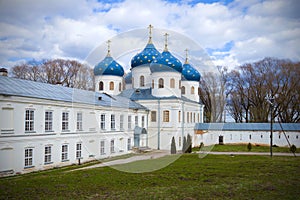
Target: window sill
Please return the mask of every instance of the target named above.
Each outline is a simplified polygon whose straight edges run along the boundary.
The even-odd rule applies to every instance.
[[[64,160],[60,161],[62,162],[68,162],[70,160],[68,159]]]
[[[53,162],[45,162],[44,165],[54,164],[53,163]]]
[[[33,168],[36,166],[25,166],[24,169],[28,169]]]
[[[55,131],[53,130],[45,130],[45,133],[53,133]]]
[[[62,132],[70,132],[70,130],[62,130]]]

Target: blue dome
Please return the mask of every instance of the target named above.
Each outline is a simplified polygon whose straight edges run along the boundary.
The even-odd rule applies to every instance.
[[[176,71],[181,73],[182,71],[182,63],[168,51],[163,51],[162,54],[151,63],[151,69],[150,67],[151,72],[160,71]]]
[[[155,59],[159,56],[160,56],[160,53],[155,47],[152,43],[148,43],[142,52],[139,53],[134,56],[131,61],[131,67],[133,68],[141,65],[148,64],[149,64]]]
[[[200,73],[193,67],[190,64],[186,63],[183,66],[182,72],[183,78],[184,80],[191,81],[200,81],[200,77],[201,77]]]
[[[94,74],[95,76],[100,75],[108,75],[123,76],[124,74],[124,70],[122,66],[118,63],[110,56],[106,56],[105,58],[94,67]]]

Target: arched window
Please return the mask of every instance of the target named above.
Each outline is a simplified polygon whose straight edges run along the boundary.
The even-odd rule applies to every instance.
[[[145,82],[143,74],[141,77],[140,75],[140,87],[144,87],[145,85],[144,80]]]
[[[185,87],[183,85],[181,88],[181,93],[184,94],[185,94]]]
[[[119,83],[119,91],[122,91],[122,85],[123,84]]]
[[[194,94],[195,93],[194,89],[195,91],[194,86],[192,86],[191,89],[191,94]]]
[[[109,84],[109,86],[110,90],[114,90],[114,82],[111,81]]]
[[[99,86],[99,91],[103,91],[104,87],[104,85],[102,81],[100,81]]]
[[[164,81],[161,77],[159,80],[159,87],[157,88],[164,88]]]
[[[163,111],[163,122],[169,122],[169,112],[170,111],[167,110]]]
[[[170,80],[170,88],[175,88],[175,80],[176,79],[172,78]]]
[[[154,89],[154,80],[152,80],[152,89]]]

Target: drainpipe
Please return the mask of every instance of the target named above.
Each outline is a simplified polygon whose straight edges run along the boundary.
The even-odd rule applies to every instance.
[[[146,124],[147,129],[147,133],[146,142],[146,146],[148,149],[148,131],[149,125],[148,124],[149,120],[148,122],[149,118],[149,110],[147,110],[147,121],[146,119],[147,125]]]
[[[182,101],[182,114],[181,112],[182,118],[181,122],[182,130],[182,141],[184,137],[184,122],[185,120],[184,115],[185,117],[184,110],[184,101]]]
[[[160,150],[160,99],[158,99],[158,145],[157,149]]]

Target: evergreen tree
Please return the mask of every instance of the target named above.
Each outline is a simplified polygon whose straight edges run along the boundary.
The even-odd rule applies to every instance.
[[[192,142],[191,137],[188,133],[186,145],[186,153],[191,153],[192,151]]]
[[[171,154],[176,154],[176,148],[175,139],[173,135],[171,145]]]
[[[187,141],[185,136],[184,135],[183,140],[182,153],[185,153],[186,151],[186,150],[187,144],[186,146]]]

